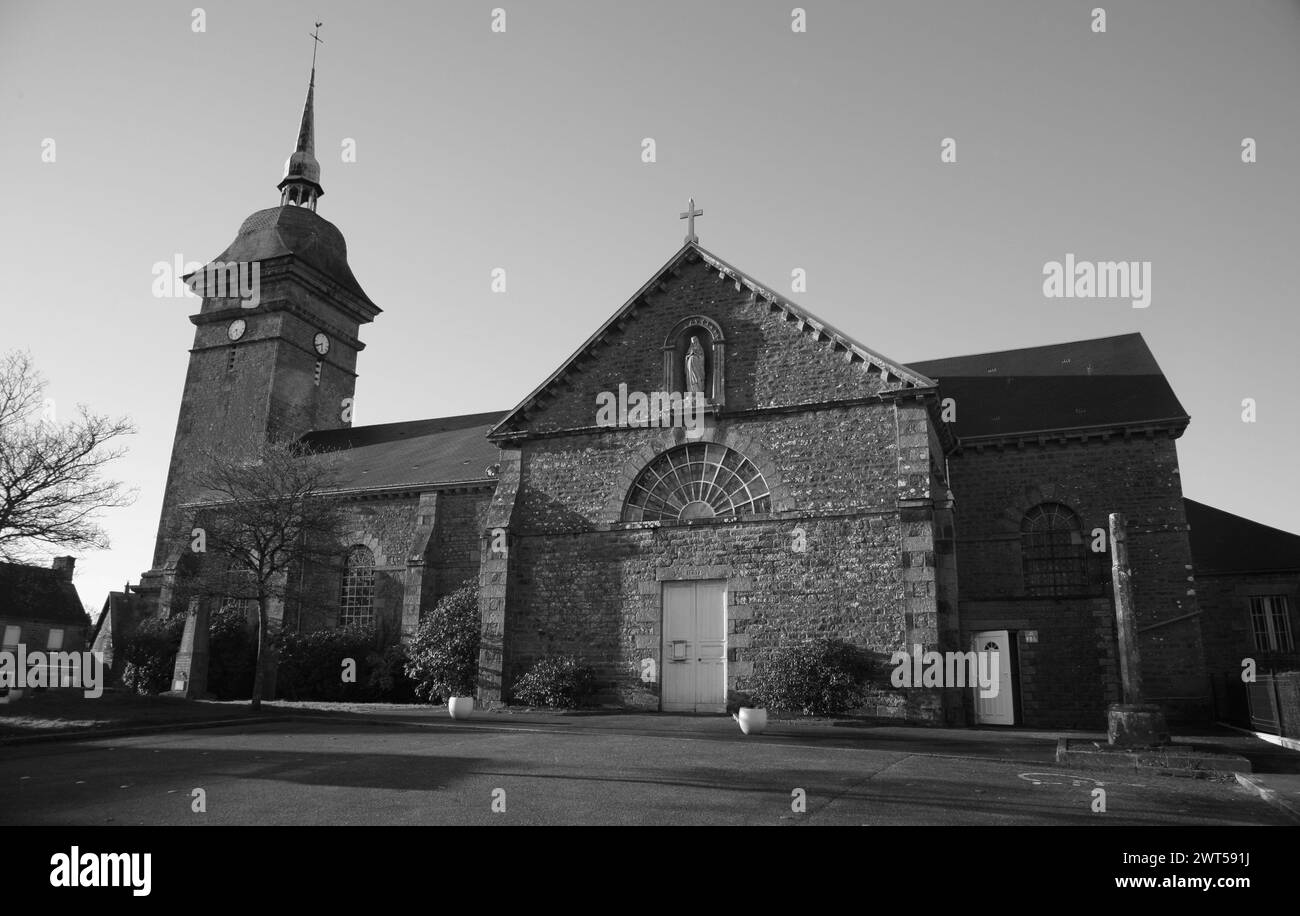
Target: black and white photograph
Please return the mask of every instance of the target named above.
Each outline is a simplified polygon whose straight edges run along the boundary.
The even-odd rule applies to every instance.
[[[898,881],[1010,882],[1007,900],[1030,895],[1285,894],[1285,842],[1247,828],[1300,825],[1300,384],[1296,257],[1300,246],[1300,3],[1293,0],[800,0],[439,0],[0,3],[0,822],[28,858],[5,882],[32,892],[191,900],[195,862],[234,848],[297,869],[387,870],[432,856],[444,881],[490,875],[489,862],[456,864],[471,834],[357,833],[361,827],[859,827],[857,846],[911,849]],[[691,833],[712,879],[760,888],[765,862],[807,852]],[[986,851],[940,867],[924,846]]]

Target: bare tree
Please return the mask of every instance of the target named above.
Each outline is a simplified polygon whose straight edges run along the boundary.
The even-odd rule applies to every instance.
[[[53,402],[45,399],[47,384],[25,352],[13,351],[0,356],[0,558],[13,561],[28,558],[40,545],[63,550],[107,548],[110,542],[97,521],[99,511],[131,505],[136,492],[102,475],[107,464],[122,455],[125,449],[114,447],[115,441],[136,431],[130,421],[91,414],[85,405],[77,405],[77,414],[63,423],[58,422]]]
[[[251,706],[260,709],[268,642],[268,603],[287,596],[291,571],[301,566],[324,563],[337,554],[343,518],[337,500],[328,495],[338,487],[335,465],[328,454],[314,454],[292,440],[273,440],[237,448],[205,451],[189,482],[198,500],[190,505],[194,520],[191,548],[205,555],[201,571],[189,587],[207,594],[257,602],[257,657]]]

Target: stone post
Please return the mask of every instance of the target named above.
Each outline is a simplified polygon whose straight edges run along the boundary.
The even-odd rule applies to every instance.
[[[1132,593],[1125,518],[1122,513],[1111,513],[1109,519],[1114,598],[1123,702],[1110,706],[1108,713],[1108,737],[1110,745],[1122,747],[1145,747],[1168,744],[1170,740],[1165,718],[1159,706],[1143,702],[1140,654],[1138,649],[1136,617]]]
[[[190,600],[180,648],[176,657],[171,694],[189,699],[200,699],[206,697],[209,666],[209,616],[208,601],[195,597]]]
[[[511,576],[511,552],[518,544],[511,527],[521,486],[521,460],[519,451],[502,449],[496,492],[487,512],[486,525],[480,537],[479,599],[481,634],[477,698],[482,708],[500,707],[504,700],[504,681],[507,652],[508,614],[508,595]]]

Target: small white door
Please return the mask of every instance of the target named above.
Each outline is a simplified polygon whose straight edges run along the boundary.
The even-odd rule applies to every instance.
[[[724,712],[726,697],[726,632],[725,581],[678,581],[663,583],[663,602],[662,707],[663,711],[706,712]]]
[[[995,696],[985,696],[978,684],[973,686],[976,724],[1014,725],[1014,709],[1013,678],[1010,648],[1009,632],[1005,630],[979,632],[973,635],[971,649],[977,653],[977,665],[980,653],[996,653],[997,691]],[[984,670],[992,674],[993,668],[991,659]]]

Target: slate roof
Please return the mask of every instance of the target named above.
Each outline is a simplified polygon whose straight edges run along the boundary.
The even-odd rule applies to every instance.
[[[347,262],[346,244],[343,235],[334,225],[306,207],[279,206],[255,212],[243,222],[235,240],[213,261],[228,262],[253,262],[291,255],[338,283],[349,292],[379,311],[357,282]],[[192,286],[198,294],[202,291]]]
[[[491,481],[486,469],[500,461],[497,447],[486,439],[487,431],[504,416],[503,410],[457,416],[306,433],[301,441],[316,451],[333,453],[343,488],[347,490],[404,488],[418,489],[448,484]]]
[[[31,620],[55,624],[82,626],[86,625],[86,617],[75,585],[54,569],[10,563],[0,562],[0,619],[15,620]]]
[[[1300,571],[1300,535],[1277,529],[1189,499],[1183,499],[1190,530],[1189,539],[1196,573],[1233,573],[1283,571]]]
[[[940,398],[954,398],[957,418],[950,428],[961,438],[993,437],[1049,431],[1162,423],[1184,428],[1189,418],[1139,333],[1111,337],[910,363],[911,368],[938,381]]]

